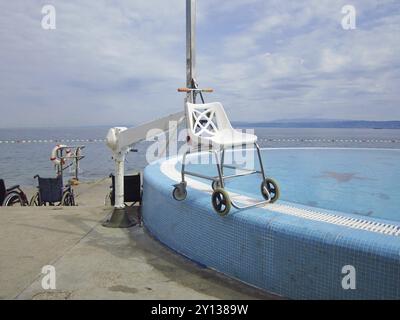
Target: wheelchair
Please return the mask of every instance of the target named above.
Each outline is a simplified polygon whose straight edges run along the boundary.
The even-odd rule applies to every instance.
[[[61,175],[55,178],[41,178],[38,174],[33,177],[38,179],[38,190],[35,195],[31,198],[30,202],[30,206],[47,206],[45,205],[54,206],[75,206],[75,199],[73,190],[70,184],[63,186],[63,180]]]
[[[132,207],[137,203],[141,204],[142,198],[141,177],[140,173],[136,173],[138,174],[124,176],[124,200],[125,206]],[[114,206],[115,202],[115,177],[112,173],[108,176],[112,179],[112,183],[110,186],[110,192],[106,196],[105,201],[105,205],[110,205]],[[132,203],[129,206],[128,203]]]
[[[19,185],[16,185],[9,188],[6,188],[5,184],[3,179],[0,179],[0,206],[16,206],[14,205],[27,206],[28,202],[26,194],[21,190]]]

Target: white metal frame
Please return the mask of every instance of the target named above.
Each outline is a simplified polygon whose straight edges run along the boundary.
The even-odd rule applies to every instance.
[[[181,171],[181,182],[173,186],[179,189],[180,194],[184,196],[179,200],[184,200],[187,193],[186,189],[187,183],[185,179],[185,175],[193,176],[212,181],[213,185],[218,182],[220,188],[224,189],[226,180],[253,174],[261,174],[263,182],[267,181],[259,147],[256,136],[236,131],[232,126],[221,104],[220,103],[202,104],[194,104],[186,102],[186,111],[188,135],[190,142],[196,144],[198,148],[188,148],[187,152],[183,155]],[[257,151],[257,154],[260,166],[260,170],[252,170],[232,165],[228,165],[224,163],[225,151],[231,149],[235,146],[242,146],[247,144],[247,142],[251,142]],[[199,150],[204,151],[208,151],[214,155],[216,162],[218,176],[209,176],[191,171],[186,170],[186,160],[187,156],[194,151],[198,152]],[[263,205],[271,202],[272,196],[266,186],[264,191],[267,195],[267,199],[250,205],[241,206],[231,199],[230,202],[232,206],[238,209],[244,209]],[[234,169],[243,171],[241,173],[229,175],[224,175],[224,168]],[[222,136],[220,134],[227,135],[221,144],[214,138]],[[206,91],[201,89],[190,89],[190,93]],[[237,139],[238,134],[243,138],[243,140]],[[202,149],[201,146],[205,146],[207,150]],[[179,91],[184,91],[184,89],[179,89]],[[208,93],[211,89],[206,89]]]

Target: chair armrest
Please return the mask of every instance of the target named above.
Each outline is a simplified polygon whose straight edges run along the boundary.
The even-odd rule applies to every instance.
[[[19,189],[20,185],[15,185],[11,187],[6,189],[7,192],[9,192],[16,189]]]

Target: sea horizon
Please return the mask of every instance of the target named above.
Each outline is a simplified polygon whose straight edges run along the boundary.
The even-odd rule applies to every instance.
[[[81,161],[80,179],[89,181],[105,177],[114,171],[114,164],[111,151],[106,146],[105,139],[109,126],[94,126],[92,127],[38,128],[20,128],[8,129],[0,128],[0,178],[5,179],[8,185],[12,184],[31,185],[36,184],[32,177],[36,174],[46,177],[50,177],[55,175],[54,167],[50,160],[51,151],[57,144],[78,145],[86,145],[83,154],[87,157]],[[259,137],[258,142],[262,148],[303,147],[318,147],[329,148],[333,147],[356,148],[381,148],[400,149],[400,130],[394,129],[385,129],[377,130],[369,128],[281,128],[253,127],[255,134]],[[141,170],[148,164],[145,156],[149,146],[153,142],[143,141],[135,145],[135,149],[139,149],[137,153],[130,153],[127,158],[126,172]],[[247,126],[241,129],[249,129]]]
[[[322,119],[282,119],[270,121],[246,121],[232,120],[232,125],[239,127],[256,127],[263,128],[261,127],[270,128],[304,128],[333,129],[331,128],[340,129],[348,129],[352,128],[363,129],[400,129],[400,120],[351,120],[329,119],[320,118]],[[30,126],[20,126],[0,127],[0,130],[34,129],[55,129],[92,128],[133,127],[142,124],[138,122],[139,123],[121,124],[107,124],[85,125],[51,126],[52,125]]]

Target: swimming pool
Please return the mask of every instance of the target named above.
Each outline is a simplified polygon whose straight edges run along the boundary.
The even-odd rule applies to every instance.
[[[396,149],[305,148],[275,148],[262,150],[262,156],[266,172],[278,182],[281,190],[281,200],[313,207],[333,210],[341,212],[386,219],[400,221],[400,150]],[[229,191],[240,193],[256,198],[260,198],[260,176],[251,175],[231,180],[227,180],[226,187]],[[215,165],[201,164],[190,164],[188,169],[206,174],[217,174]],[[179,162],[176,170],[181,170]],[[230,173],[228,168],[226,173]]]
[[[142,213],[145,226],[156,238],[175,251],[201,264],[244,282],[275,294],[295,299],[400,299],[400,274],[399,169],[400,150],[374,149],[282,148],[278,149],[265,149],[262,154],[267,174],[278,181],[281,189],[281,198],[277,203],[244,210],[232,209],[226,217],[217,216],[211,205],[211,187],[209,181],[188,176],[188,197],[183,201],[175,201],[172,197],[173,185],[180,181],[180,157],[174,157],[154,163],[146,167],[144,174],[143,208]],[[260,198],[260,176],[253,175],[229,181],[226,186],[232,198],[245,204]],[[206,173],[216,172],[214,164],[188,164],[188,170]],[[350,289],[343,285],[346,269],[354,267],[356,286]]]

